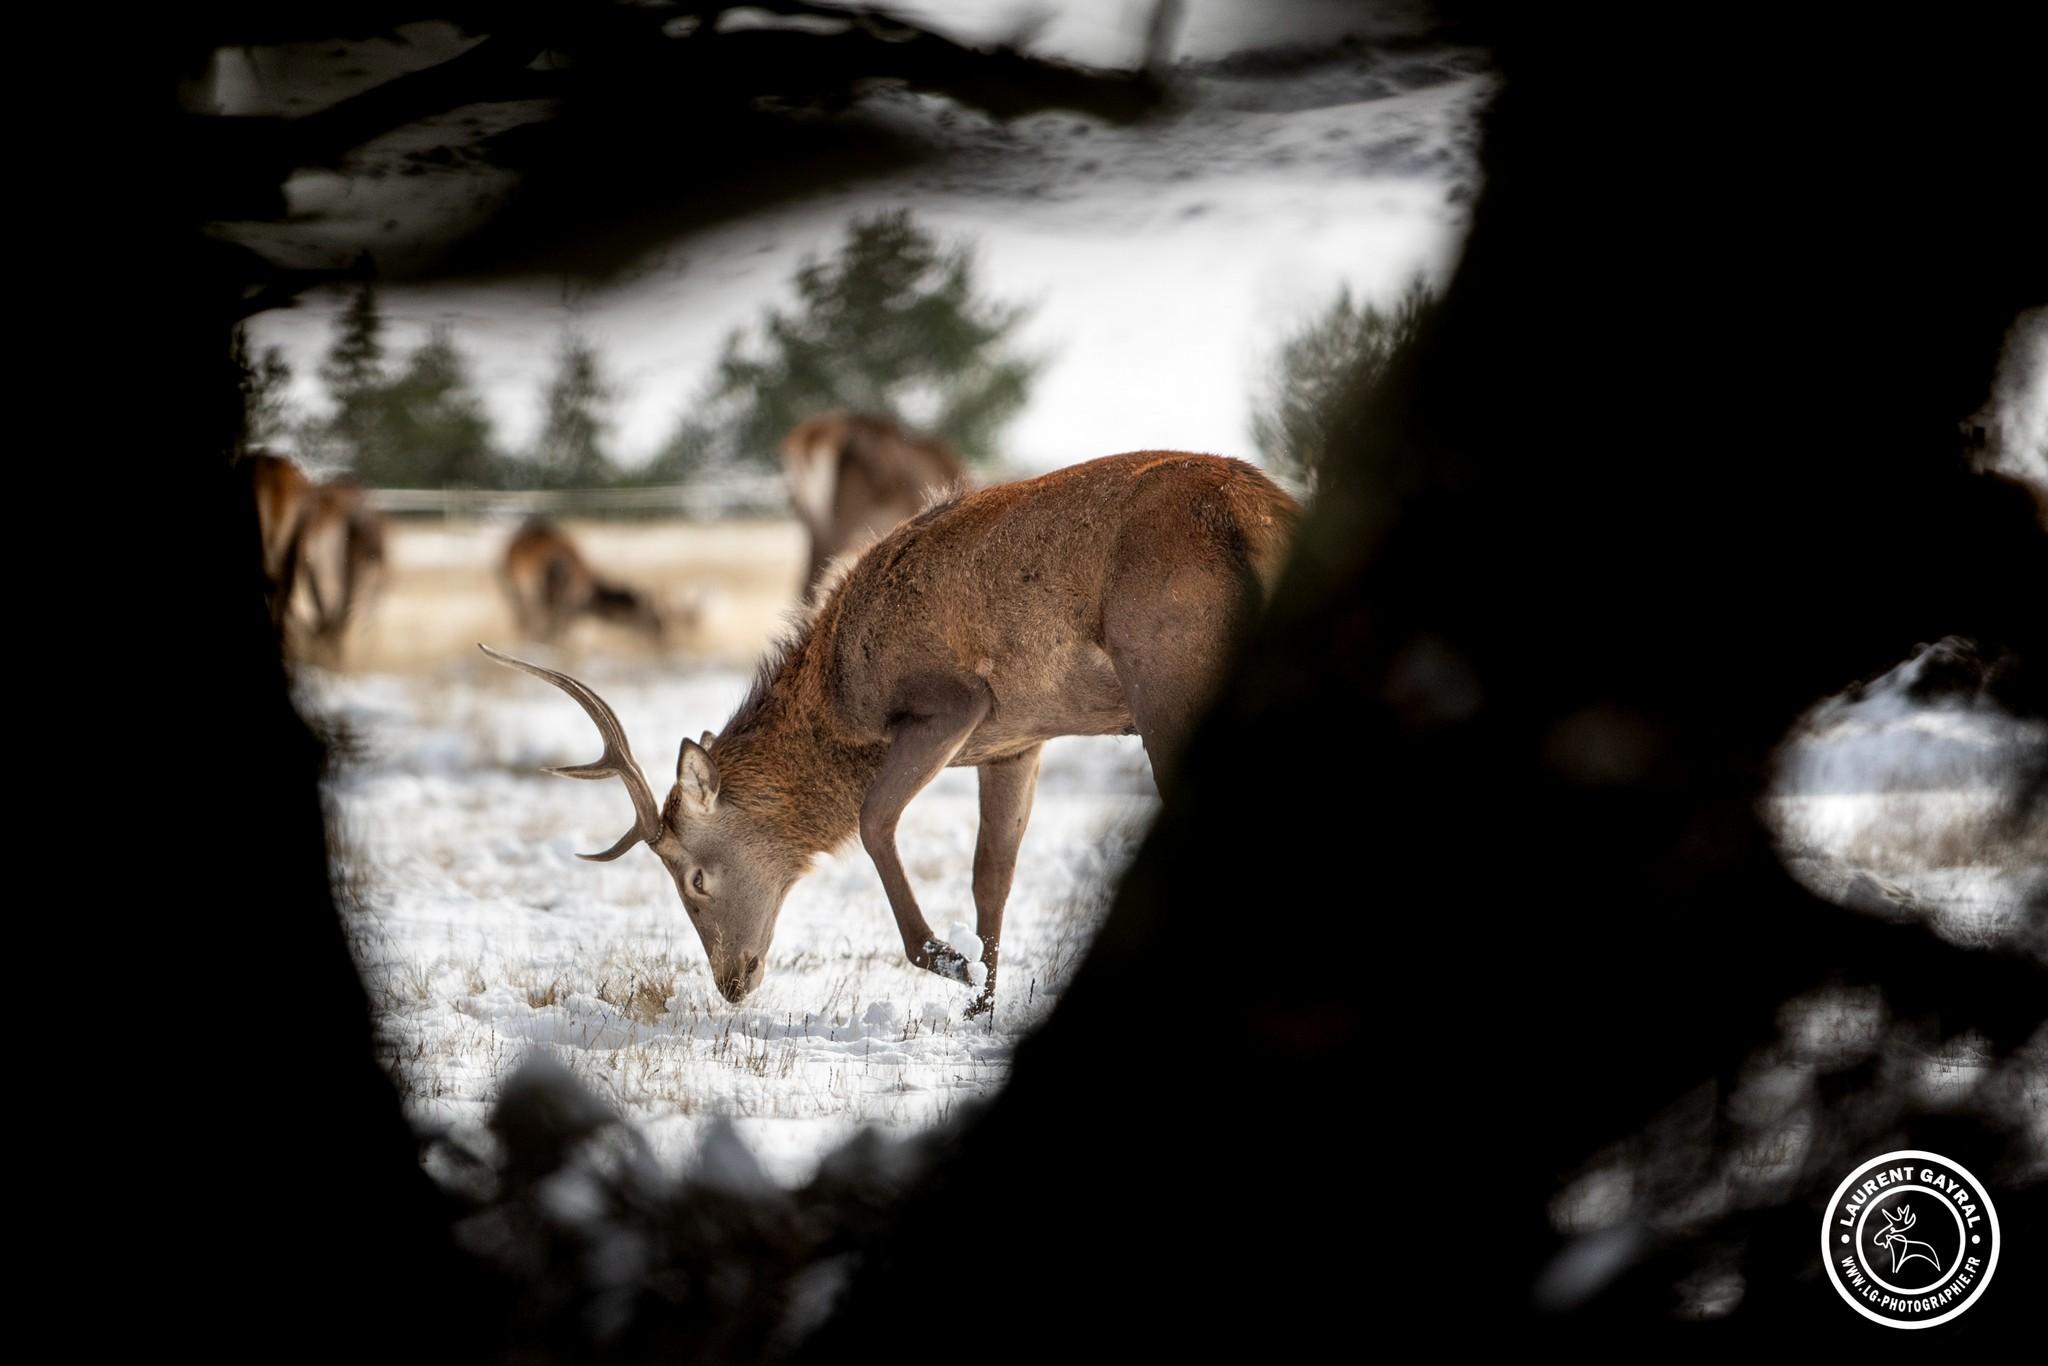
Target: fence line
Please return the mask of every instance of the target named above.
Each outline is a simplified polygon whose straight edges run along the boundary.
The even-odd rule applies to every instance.
[[[365,490],[372,507],[384,513],[402,516],[438,516],[446,520],[502,520],[534,515],[667,517],[710,519],[738,514],[779,512],[787,508],[787,494],[781,476],[774,474],[724,476],[681,484],[637,487],[546,490],[491,490],[472,488],[409,489],[385,488]]]
[[[510,520],[526,516],[675,518],[689,520],[708,520],[743,515],[779,515],[789,511],[788,490],[779,472],[719,474],[682,484],[549,490],[495,490],[475,488],[373,488],[364,491],[373,508],[388,515],[438,517],[447,520]],[[1030,477],[1042,471],[1002,466],[975,471],[974,482],[982,486]]]

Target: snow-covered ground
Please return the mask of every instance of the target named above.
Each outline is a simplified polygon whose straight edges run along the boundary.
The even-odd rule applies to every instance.
[[[1071,739],[1050,744],[1005,926],[1002,989],[993,1019],[964,1021],[967,990],[906,965],[879,880],[857,843],[824,860],[793,892],[780,918],[763,987],[737,1007],[715,993],[702,949],[658,860],[641,850],[606,865],[574,857],[607,847],[632,819],[622,784],[564,782],[537,770],[596,757],[595,730],[567,697],[449,641],[425,672],[300,673],[304,703],[342,728],[344,758],[330,787],[348,926],[379,1013],[383,1055],[422,1125],[480,1126],[501,1084],[530,1052],[543,1049],[595,1087],[672,1163],[696,1148],[713,1116],[729,1116],[774,1176],[793,1182],[864,1124],[901,1132],[929,1124],[1002,1084],[1015,1042],[1057,997],[1157,805],[1149,765],[1136,739]],[[1908,697],[1914,662],[1861,692],[1816,708],[1788,747],[1774,803],[1790,868],[1827,896],[1875,914],[1915,918],[1952,940],[2047,952],[2048,830],[1998,830],[1985,819],[2020,753],[2048,743],[2043,727],[2017,724],[1980,697]],[[721,726],[749,682],[743,669],[655,656],[526,647],[517,652],[573,669],[612,703],[657,787],[678,738]],[[969,883],[977,814],[974,773],[950,769],[907,809],[899,843],[930,920],[943,931],[973,923]],[[485,535],[401,534],[436,572],[480,577]],[[627,565],[638,542],[630,535],[595,541],[605,558]]]
[[[589,720],[561,693],[477,657],[422,676],[305,673],[301,683],[312,708],[346,724],[352,755],[329,789],[340,837],[338,875],[355,903],[347,923],[381,1017],[382,1048],[418,1119],[427,1124],[480,1125],[499,1084],[532,1048],[546,1048],[634,1120],[659,1153],[680,1161],[713,1115],[729,1115],[774,1175],[793,1181],[863,1123],[899,1130],[933,1122],[1003,1081],[1014,1042],[1056,996],[1157,803],[1147,761],[1135,738],[1073,739],[1050,744],[1005,923],[1002,986],[993,1020],[964,1021],[967,991],[904,963],[881,884],[858,844],[827,859],[793,891],[781,915],[763,987],[736,1007],[713,989],[702,948],[659,861],[642,850],[607,865],[574,857],[609,845],[632,818],[622,784],[563,782],[537,768],[592,759],[600,746]],[[686,672],[641,660],[576,666],[618,712],[653,778],[680,737],[719,726],[742,696],[748,677],[725,668]],[[974,921],[969,886],[977,804],[974,773],[950,769],[908,808],[898,840],[928,916],[941,931]]]
[[[2048,811],[2012,820],[2010,792],[2028,758],[2048,752],[2048,725],[2015,720],[1986,693],[1973,658],[1955,642],[1942,641],[1872,682],[1822,703],[1800,722],[1784,752],[1772,803],[1788,866],[1810,887],[1834,900],[1874,914],[1919,920],[1944,938],[1961,943],[2048,953]],[[1934,682],[1938,671],[1951,675],[1946,685]]]

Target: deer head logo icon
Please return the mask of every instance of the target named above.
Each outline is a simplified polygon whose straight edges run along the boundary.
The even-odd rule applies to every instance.
[[[1873,1242],[1889,1250],[1893,1258],[1892,1273],[1897,1274],[1907,1261],[1917,1258],[1924,1259],[1939,1272],[1940,1262],[1934,1248],[1928,1243],[1908,1238],[1905,1232],[1914,1226],[1916,1219],[1909,1204],[1902,1204],[1897,1210],[1879,1210],[1885,1220],[1884,1227],[1873,1236]]]

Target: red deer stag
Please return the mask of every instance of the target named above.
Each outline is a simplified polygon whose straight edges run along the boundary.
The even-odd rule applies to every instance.
[[[815,589],[832,559],[878,537],[916,514],[935,493],[963,485],[966,473],[951,445],[941,439],[914,434],[883,418],[840,410],[810,419],[790,430],[782,445],[784,475],[794,509],[809,534],[810,553],[804,588],[806,596]]]
[[[385,538],[382,518],[370,507],[361,489],[349,483],[331,482],[310,489],[294,545],[295,571],[305,586],[310,605],[310,626],[313,645],[331,659],[339,659],[344,631],[381,582],[385,558]]]
[[[597,576],[569,536],[556,525],[538,516],[525,522],[508,542],[500,568],[500,580],[520,629],[537,640],[553,642],[578,618],[588,616],[638,629],[658,645],[664,637],[663,618],[643,593]]]
[[[643,841],[662,859],[706,948],[717,990],[736,1003],[757,987],[784,897],[814,858],[858,834],[878,870],[912,964],[981,989],[968,1014],[992,1009],[1003,911],[1032,802],[1042,743],[1060,735],[1139,733],[1163,786],[1183,741],[1280,565],[1298,509],[1292,499],[1253,467],[1225,457],[1147,451],[1094,460],[1034,479],[958,495],[898,527],[820,585],[795,633],[765,662],[751,691],[720,734],[681,742],[674,785],[660,803],[636,763],[615,713],[580,680],[484,649],[495,659],[561,687],[591,715],[605,743],[594,763],[550,770],[570,777],[623,779],[637,811],[634,827],[596,860],[612,860]],[[917,903],[894,845],[899,816],[912,797],[948,765],[980,768],[980,826],[972,877],[981,959],[972,963],[934,934]]]

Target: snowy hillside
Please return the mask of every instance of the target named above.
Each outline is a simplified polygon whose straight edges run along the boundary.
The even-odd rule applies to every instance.
[[[1054,113],[1000,123],[933,98],[884,89],[861,101],[859,113],[920,144],[964,154],[852,185],[820,184],[810,196],[670,244],[603,287],[557,281],[387,288],[380,297],[399,354],[444,322],[473,363],[479,391],[502,438],[515,447],[531,439],[561,330],[572,324],[595,342],[621,394],[618,452],[628,465],[651,457],[700,389],[726,335],[787,300],[788,280],[803,257],[832,251],[851,216],[905,206],[946,237],[975,241],[987,292],[1035,306],[1018,342],[1049,360],[1028,408],[1008,435],[1009,456],[1022,467],[1045,468],[1119,450],[1166,447],[1248,454],[1250,397],[1276,342],[1348,285],[1365,299],[1391,299],[1414,274],[1443,278],[1458,252],[1476,183],[1477,115],[1493,85],[1480,53],[1454,49],[1386,53],[1351,49],[1314,66],[1273,68],[1246,57],[1183,67],[1177,111],[1132,129]],[[434,196],[437,171],[404,164],[404,149],[369,146],[357,156],[371,166],[388,155],[393,177],[308,177],[295,188],[291,238],[318,261],[320,242]],[[282,347],[295,372],[294,398],[307,412],[325,411],[318,370],[342,296],[323,292],[250,321],[253,342]],[[449,169],[448,194],[475,195],[474,176]]]

